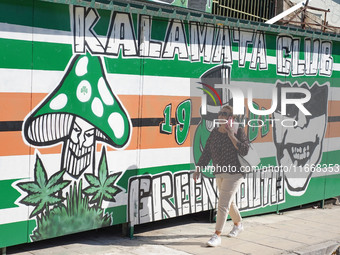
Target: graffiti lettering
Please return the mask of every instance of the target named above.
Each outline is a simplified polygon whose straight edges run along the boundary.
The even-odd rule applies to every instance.
[[[239,43],[239,67],[244,67],[245,65],[246,57],[248,46],[248,44],[252,44],[254,35],[251,31],[243,31],[239,29],[235,30],[234,31],[234,41]]]
[[[121,49],[123,56],[137,56],[137,49],[136,42],[134,34],[132,20],[130,15],[126,13],[114,13],[112,19],[111,24],[109,29],[109,33],[106,48],[106,53],[111,55],[118,56]]]
[[[92,9],[88,9],[87,12],[85,7],[76,7],[73,14],[74,18],[73,20],[74,30],[74,52],[85,53],[85,45],[93,53],[104,53],[104,45],[99,38],[99,37],[92,29],[95,25],[99,19],[99,16],[96,10]]]
[[[169,172],[164,172],[160,174],[152,176],[148,175],[138,176],[130,178],[128,191],[128,214],[129,222],[135,224],[139,224],[163,219],[212,209],[216,207],[217,199],[217,193],[215,179],[203,178],[200,181],[194,182],[190,171],[183,171],[173,174]]]
[[[191,171],[183,171],[176,173],[165,172],[153,176],[149,175],[137,176],[130,178],[129,182],[128,201],[128,215],[129,221],[134,225],[198,212],[216,208],[217,202],[217,192],[215,178],[203,178],[195,183],[191,175]],[[269,169],[265,171],[256,171],[247,174],[240,187],[235,197],[238,207],[243,211],[284,202],[285,198],[284,193],[284,174],[282,169]]]
[[[232,61],[232,52],[231,47],[230,34],[229,29],[225,27],[221,27],[216,30],[216,38],[217,36],[213,57],[213,61],[211,62],[217,62],[217,63],[221,62],[221,56],[223,56],[223,59],[224,63],[231,63]]]
[[[181,146],[185,141],[188,135],[190,126],[191,118],[192,107],[191,106],[191,100],[189,99],[180,103],[177,107],[175,117],[176,117],[175,136],[176,143]],[[165,108],[163,112],[164,116],[164,120],[160,125],[160,133],[165,134],[172,134],[171,113],[172,104],[168,104]]]
[[[296,39],[290,36],[279,36],[277,39],[277,74],[282,75],[287,75],[292,74],[292,76],[311,75],[316,75],[319,70],[319,75],[326,76],[331,76],[333,67],[333,59],[331,55],[332,51],[332,46],[331,42],[327,41],[321,41],[321,43],[319,39],[314,40],[312,45],[311,39],[305,39],[304,44],[304,60],[300,60],[300,39]]]
[[[175,20],[172,20],[169,25],[164,43],[164,48],[162,56],[164,58],[174,58],[176,52],[177,50],[178,57],[181,59],[188,59],[187,39],[186,38],[183,22],[179,20],[173,21]]]
[[[236,203],[239,209],[243,211],[265,206],[270,205],[276,204],[284,202],[285,198],[284,193],[285,192],[284,185],[284,172],[279,168],[274,170],[274,169],[266,171],[256,171],[248,173],[246,177],[242,183],[239,190],[236,195]]]
[[[265,40],[265,36],[263,32],[259,32],[255,34],[255,36],[254,43],[252,53],[251,60],[249,68],[252,69],[256,70],[257,66],[259,66],[259,69],[262,70],[266,70],[268,69],[267,58]]]
[[[75,6],[73,10],[74,44],[74,53],[85,53],[87,49],[92,53],[109,55],[117,57],[121,54],[124,57],[134,57],[139,56],[155,58],[172,59],[177,55],[179,60],[189,60],[194,62],[201,61],[202,57],[204,63],[233,63],[231,32],[228,26],[220,26],[216,27],[211,24],[201,24],[197,22],[190,22],[187,24],[183,21],[174,19],[169,20],[164,39],[161,41],[152,40],[152,17],[147,15],[140,15],[138,21],[138,35],[135,36],[133,21],[131,14],[125,13],[113,12],[111,18],[108,28],[107,37],[100,36],[93,30],[100,17],[98,13],[95,9]],[[248,44],[253,44],[250,69],[256,69],[258,65],[260,69],[267,69],[267,61],[264,34],[251,31],[246,31],[236,30],[234,33],[234,42],[239,43],[239,66],[244,67],[246,58]],[[190,28],[187,36],[187,25]]]
[[[140,15],[138,20],[138,35],[136,40],[132,16],[128,13],[113,12],[111,18],[106,36],[100,36],[93,30],[100,17],[95,9],[75,6],[73,10],[74,44],[74,53],[85,53],[87,48],[91,53],[111,55],[117,58],[120,54],[124,57],[135,57],[140,56],[156,58],[174,59],[177,54],[178,59],[196,62],[203,58],[203,63],[232,63],[233,59],[231,39],[238,44],[238,67],[245,67],[246,61],[250,61],[249,69],[268,70],[265,37],[264,32],[256,32],[252,30],[246,30],[236,29],[232,31],[226,26],[214,26],[210,24],[200,24],[194,21],[188,24],[183,21],[174,19],[169,20],[166,32],[163,41],[152,40],[152,17],[147,15]],[[313,75],[331,76],[333,67],[332,46],[330,41],[312,40],[308,38],[304,40],[304,57],[300,60],[301,39],[285,36],[277,36],[277,74],[282,75],[292,74],[292,76]],[[247,53],[249,45],[252,45],[251,55],[247,58]]]
[[[234,42],[237,42],[239,46],[239,67],[244,67],[245,65],[247,52],[249,43],[253,45],[250,64],[249,68],[256,70],[258,65],[260,70],[265,70],[268,68],[267,63],[267,59],[264,33],[261,32],[255,33],[252,31],[243,31],[239,29],[234,31]]]
[[[191,61],[200,61],[203,52],[204,62],[209,63],[211,58],[213,42],[214,34],[214,26],[210,24],[206,24],[202,25],[196,22],[190,22],[190,37],[191,57]]]
[[[162,45],[162,42],[157,42],[153,40],[151,40],[151,24],[152,26],[151,16],[141,15],[140,18],[139,34],[138,38],[139,44],[139,52],[140,56],[158,58],[160,58]]]

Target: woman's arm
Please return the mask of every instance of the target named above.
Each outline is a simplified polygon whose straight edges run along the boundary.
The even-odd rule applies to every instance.
[[[249,148],[249,141],[244,131],[244,128],[240,127],[238,128],[236,136],[233,130],[229,127],[230,128],[226,128],[228,135],[235,148],[239,151],[240,155],[244,156],[247,155]]]
[[[236,145],[239,152],[241,156],[246,156],[248,154],[249,148],[249,140],[247,136],[244,131],[244,128],[242,127],[241,126],[238,130],[237,135],[238,139],[238,143]]]
[[[197,162],[195,171],[193,177],[194,180],[196,181],[199,177],[200,173],[200,169],[201,169],[206,166],[207,166],[211,159],[211,154],[210,147],[211,139],[213,131],[212,131],[204,147],[201,155],[198,162]]]
[[[201,168],[205,166],[207,166],[211,159],[211,155],[210,146],[212,134],[211,133],[204,147],[201,155],[198,162],[197,162],[196,166],[200,167]]]

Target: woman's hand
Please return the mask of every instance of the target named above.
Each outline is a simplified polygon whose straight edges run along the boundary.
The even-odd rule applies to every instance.
[[[232,136],[234,136],[234,131],[231,126],[227,125],[226,125],[225,129],[231,139]]]

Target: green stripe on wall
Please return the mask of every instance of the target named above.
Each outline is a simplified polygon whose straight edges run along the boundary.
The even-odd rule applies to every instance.
[[[30,221],[13,222],[15,223],[4,224],[0,225],[0,247],[4,247],[16,245],[18,244],[30,242],[29,234],[27,233],[32,233],[33,229],[37,226],[35,220],[28,220]]]
[[[39,28],[44,28],[56,30],[70,31],[70,20],[69,5],[59,4],[44,2],[37,0],[2,0],[0,4],[0,22],[17,25],[28,26],[32,26]],[[33,1],[34,3],[34,11],[33,8]],[[33,18],[33,13],[34,15],[34,21]]]
[[[0,38],[0,60],[1,58],[0,64],[0,68],[26,69],[31,69],[32,65],[32,42],[30,41],[17,40],[5,39]]]
[[[121,56],[117,58],[104,57],[108,73],[140,75],[161,76],[191,78],[198,78],[207,70],[217,64],[207,64],[196,62],[185,61],[176,59],[172,60],[160,59],[122,58]],[[332,87],[339,87],[340,72],[333,72],[332,78],[319,76],[307,77],[308,76],[292,77],[278,76],[276,73],[276,65],[268,65],[268,70],[259,71],[249,69],[249,61],[244,68],[238,66],[238,61],[234,60],[232,67],[231,79],[235,81],[249,81],[274,84],[278,80],[294,82],[308,82],[309,84],[330,82]],[[34,58],[33,70],[43,70],[64,71],[68,63],[73,58],[72,45],[66,44],[38,42],[33,42],[33,54]],[[0,68],[23,69],[31,69],[32,53],[32,42],[20,40],[0,39],[1,57]]]
[[[261,160],[259,166],[275,166],[276,164],[276,157],[263,157],[265,158],[261,158]]]
[[[18,180],[19,179],[16,179],[12,180],[1,180],[0,183],[0,194],[2,194],[0,197],[0,210],[3,209],[9,208],[18,207],[14,202],[20,197],[20,193],[15,189],[12,187],[12,183]]]
[[[123,175],[118,181],[118,185],[126,189],[127,189],[127,184],[130,177],[147,174],[153,175],[168,171],[169,172],[173,173],[184,170],[194,170],[194,164],[179,164],[177,165],[170,165],[154,167],[140,169],[136,169],[126,170]],[[0,209],[8,208],[17,207],[14,203],[21,194],[10,185],[18,179],[13,179],[9,180],[0,181],[0,190],[1,194],[10,194],[10,196],[6,196],[0,204]],[[338,151],[323,152],[323,156],[320,164],[339,164],[340,150]],[[271,157],[261,158],[260,166],[276,166],[276,157]]]
[[[66,68],[67,64],[72,57],[72,46],[67,44],[46,43],[42,42],[33,42],[33,50],[34,60],[33,69],[38,70],[51,70],[62,71]],[[32,69],[32,41],[26,41],[6,39],[1,38],[0,41],[1,54],[0,52],[1,59],[0,64],[0,68],[27,69]]]
[[[306,191],[303,195],[299,196],[291,196],[286,191],[286,203],[278,205],[280,210],[281,210],[301,205],[310,203],[321,200],[330,198],[334,196],[340,196],[340,189],[334,190],[335,185],[339,187],[340,175],[335,175],[331,177],[317,177],[311,178],[310,182]],[[329,186],[330,183],[333,186]]]
[[[195,165],[191,164],[179,164],[177,165],[171,165],[155,167],[136,169],[126,170],[123,175],[119,180],[117,183],[118,185],[127,189],[128,179],[134,176],[151,174],[149,175],[161,174],[159,173],[169,172],[173,173],[184,170],[193,170]]]
[[[72,45],[66,44],[49,43],[39,42],[34,42],[33,46],[33,70],[46,70],[63,71],[72,57]]]
[[[123,206],[119,206],[107,208],[105,209],[105,213],[112,213],[112,217],[113,221],[112,220],[112,225],[122,224],[127,222],[127,206],[125,205],[121,205]]]
[[[340,150],[335,150],[337,151],[333,151],[323,152],[322,155],[322,159],[320,163],[321,164],[335,164],[339,165],[340,163],[339,158],[340,160]]]
[[[333,41],[332,54],[333,59],[334,63],[339,63],[340,61],[340,42],[336,41]]]
[[[34,26],[36,27],[49,29],[66,31],[70,31],[70,18],[69,5],[65,4],[57,4],[35,0],[34,1]]]
[[[106,57],[105,61],[108,73],[136,74],[138,75],[142,73],[140,69],[142,65],[144,75],[157,76],[177,77],[188,78],[197,78],[201,76],[203,72],[216,65],[208,64],[203,64],[198,62],[194,62],[179,60],[177,58],[173,60],[160,59],[144,59],[144,61],[141,59],[123,59],[120,57],[117,59]]]
[[[334,175],[325,177],[325,198],[329,198],[339,196],[340,194],[340,190],[339,185],[340,187],[340,175],[338,174],[339,175]]]
[[[174,60],[161,59],[135,58],[123,58],[120,56],[116,58],[105,57],[105,64],[109,73],[115,73],[139,75],[142,74],[147,75],[172,77],[197,78],[201,76],[204,72],[217,64],[206,64],[198,62],[192,62],[185,60],[178,60],[177,55]],[[312,84],[317,81],[320,84],[330,82],[332,87],[339,87],[340,72],[334,71],[331,78],[322,76],[301,76],[297,77],[287,76],[278,76],[276,72],[276,65],[268,65],[268,70],[253,70],[249,69],[249,62],[246,63],[245,67],[238,67],[238,60],[233,60],[231,79],[235,81],[248,81],[272,83],[274,84],[278,79],[292,82],[296,81],[300,83],[305,82]],[[72,45],[68,44],[39,42],[33,42],[33,51],[34,59],[33,70],[47,70],[64,71],[67,64],[73,56],[72,49]],[[0,39],[1,57],[0,68],[27,69],[31,69],[32,53],[32,41],[5,39]]]
[[[0,4],[0,22],[12,24],[28,26],[32,26],[32,22],[33,12],[32,6],[33,0],[2,0]]]

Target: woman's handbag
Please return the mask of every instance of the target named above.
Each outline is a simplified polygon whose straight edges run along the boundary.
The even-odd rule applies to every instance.
[[[260,158],[255,150],[252,145],[253,144],[249,144],[249,149],[247,155],[243,156],[241,156],[238,152],[238,158],[241,165],[241,172],[246,173],[247,173],[251,172],[255,170],[257,165],[260,163]]]

